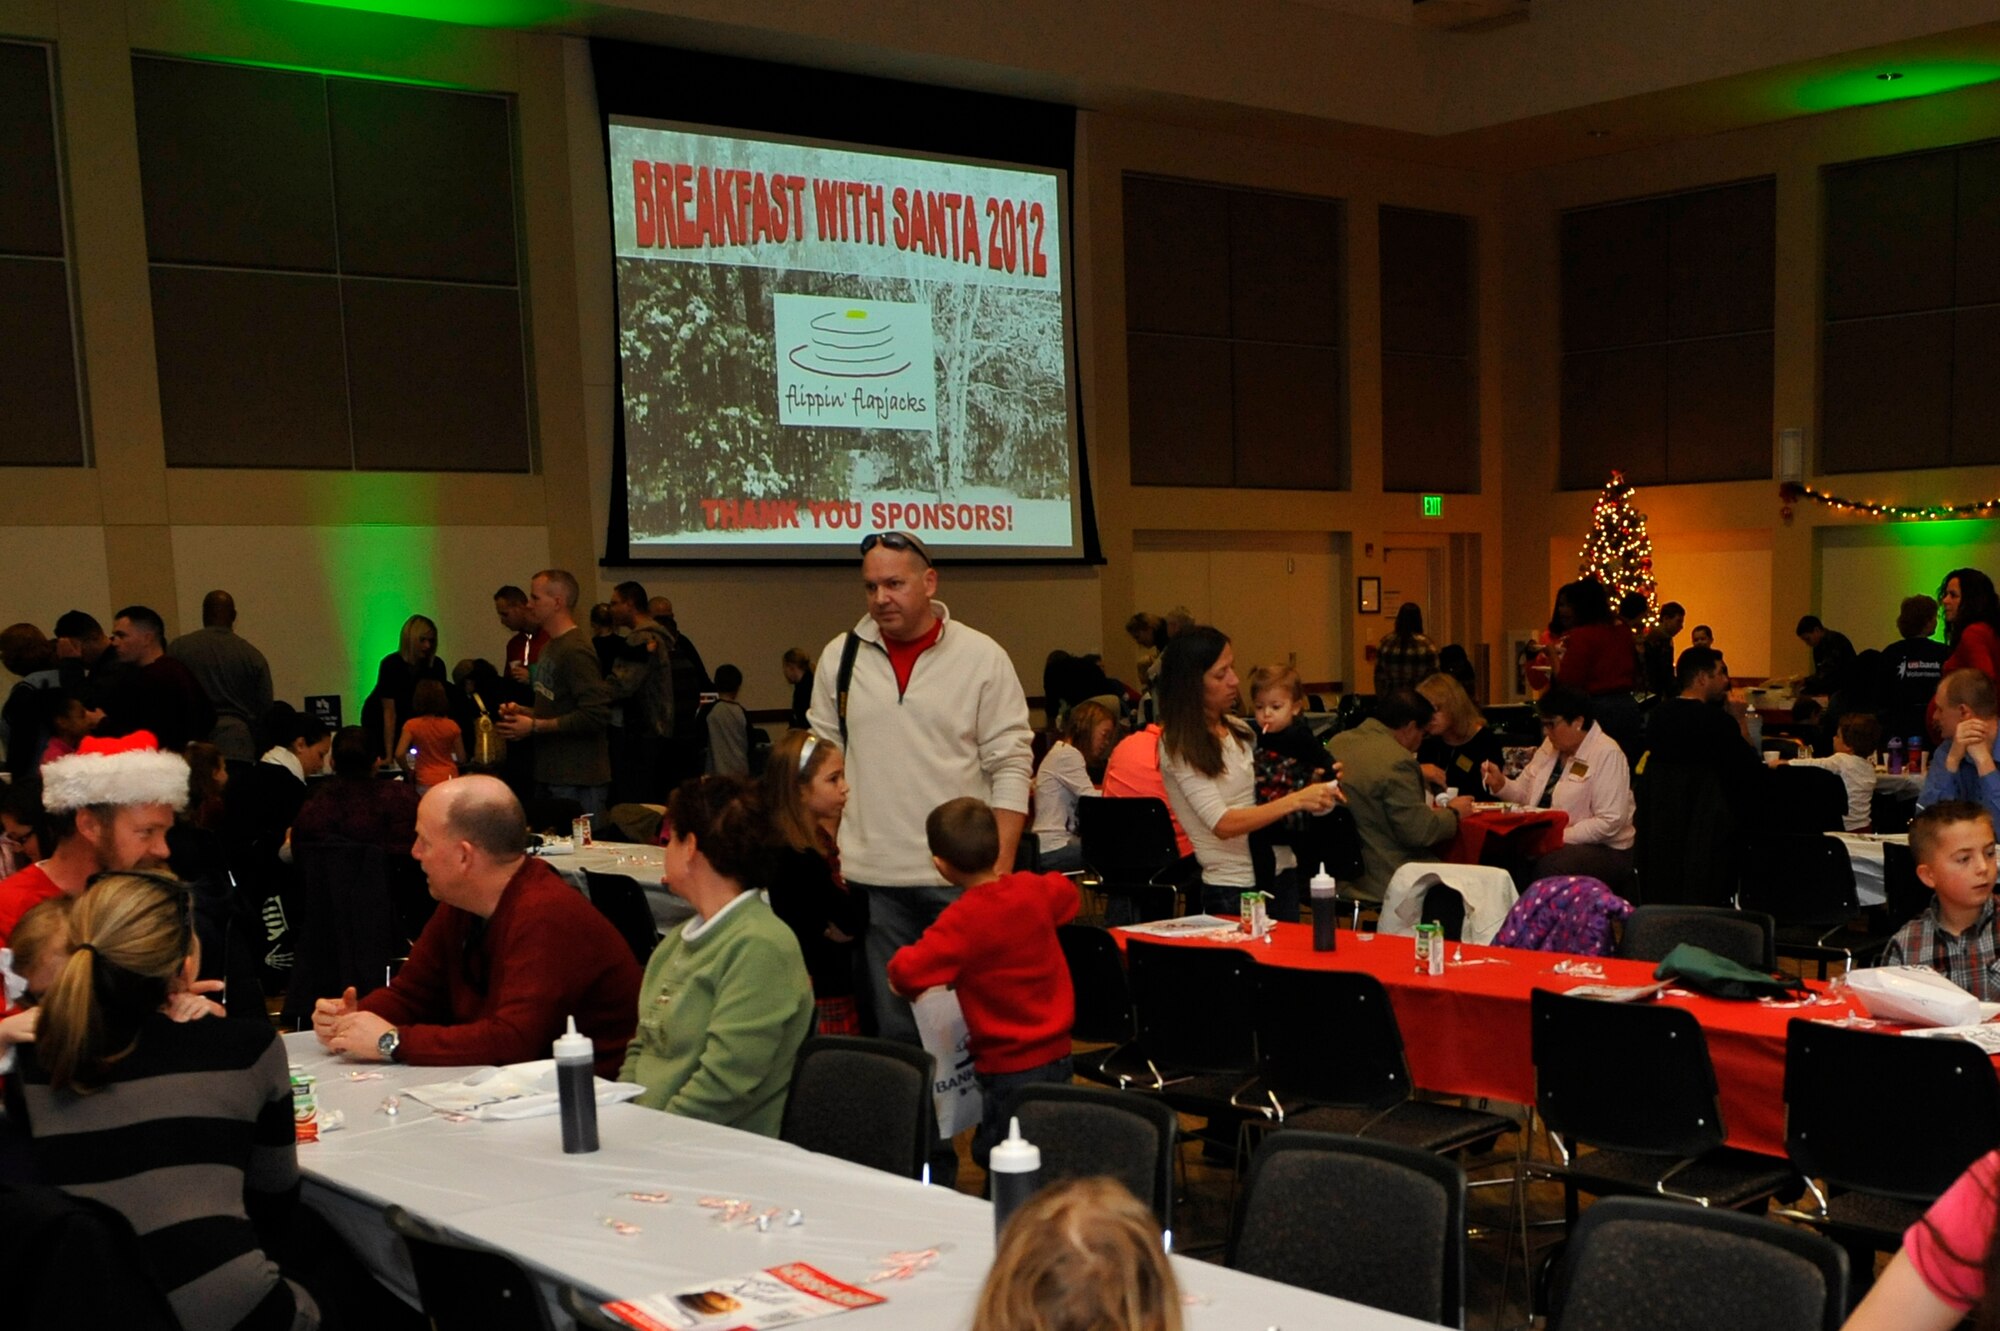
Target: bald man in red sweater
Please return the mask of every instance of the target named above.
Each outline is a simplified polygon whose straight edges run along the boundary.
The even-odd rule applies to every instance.
[[[322,1044],[351,1058],[433,1066],[503,1065],[546,1058],[570,1015],[595,1046],[597,1075],[615,1077],[636,1027],[640,969],[630,947],[596,908],[541,861],[524,855],[527,831],[521,806],[505,785],[492,777],[467,776],[435,786],[418,806],[414,851],[440,904],[393,983],[357,1001],[354,989],[316,1004],[313,1024]]]
[[[1070,1048],[1074,1008],[1073,986],[1055,928],[1075,918],[1080,900],[1076,884],[1060,874],[996,873],[1000,837],[992,809],[969,796],[939,805],[926,819],[927,838],[937,872],[964,891],[915,942],[896,952],[887,966],[890,986],[907,999],[940,985],[954,985],[965,1018],[984,1114],[971,1144],[974,1161],[984,1168],[992,1146],[1007,1135],[1006,1109],[1012,1096],[1025,1085],[1072,1080]]]

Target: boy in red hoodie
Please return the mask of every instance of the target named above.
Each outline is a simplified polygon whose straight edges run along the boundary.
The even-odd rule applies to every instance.
[[[907,998],[941,985],[955,986],[964,1016],[985,1111],[972,1143],[973,1160],[985,1168],[991,1147],[1006,1136],[1009,1101],[1022,1086],[1071,1080],[1070,1034],[1074,1013],[1073,987],[1055,929],[1074,918],[1080,901],[1076,885],[1063,875],[1017,872],[1002,876],[995,871],[999,842],[995,817],[986,803],[966,796],[936,807],[926,819],[927,842],[937,871],[962,893],[915,942],[897,951],[887,966],[890,987]]]

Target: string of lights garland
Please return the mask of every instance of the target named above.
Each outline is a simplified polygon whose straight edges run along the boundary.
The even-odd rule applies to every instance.
[[[1806,484],[1789,482],[1780,486],[1780,498],[1787,505],[1807,499],[1842,512],[1851,512],[1898,521],[1939,520],[1960,517],[1990,516],[2000,512],[2000,498],[1956,504],[1909,505],[1885,504],[1833,495]]]

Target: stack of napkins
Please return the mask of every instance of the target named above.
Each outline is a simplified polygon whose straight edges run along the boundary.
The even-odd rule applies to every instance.
[[[436,1110],[490,1120],[522,1119],[559,1113],[559,1097],[554,1058],[506,1066],[482,1069],[460,1080],[408,1088],[400,1093]],[[595,1097],[599,1107],[630,1100],[643,1093],[645,1088],[637,1084],[610,1081],[594,1077]]]

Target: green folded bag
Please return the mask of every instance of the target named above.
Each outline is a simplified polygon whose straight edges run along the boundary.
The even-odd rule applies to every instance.
[[[1709,996],[1732,999],[1754,999],[1764,997],[1792,998],[1803,997],[1809,992],[1801,981],[1790,977],[1766,974],[1693,944],[1683,943],[1672,948],[1658,966],[1654,974],[1656,979],[1676,981],[1684,987]]]

